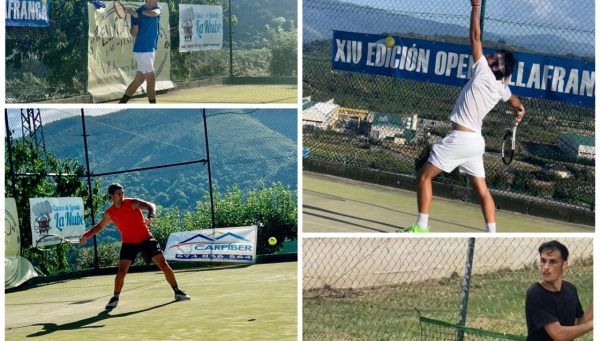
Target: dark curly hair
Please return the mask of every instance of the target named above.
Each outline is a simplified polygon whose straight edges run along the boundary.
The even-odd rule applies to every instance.
[[[494,71],[494,74],[497,80],[501,80],[504,78],[509,78],[512,73],[514,68],[517,63],[517,61],[513,53],[509,51],[504,49],[501,49],[494,52],[497,53],[504,55],[505,72],[498,71]]]

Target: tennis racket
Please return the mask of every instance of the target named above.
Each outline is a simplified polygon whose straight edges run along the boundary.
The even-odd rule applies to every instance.
[[[512,129],[507,129],[504,135],[501,148],[501,154],[502,160],[505,165],[509,165],[512,161],[514,157],[516,146],[516,134],[518,123],[516,121]]]
[[[55,247],[55,246],[60,245],[66,244],[68,245],[79,244],[79,239],[66,239],[59,235],[53,234],[47,234],[38,239],[35,243],[34,247],[39,250],[44,251],[48,251]]]
[[[119,1],[115,1],[113,5],[116,15],[121,19],[125,19],[127,14],[127,10],[123,4]]]

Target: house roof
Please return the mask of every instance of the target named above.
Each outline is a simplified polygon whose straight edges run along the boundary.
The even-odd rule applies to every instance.
[[[595,146],[595,138],[592,134],[592,136],[588,136],[575,133],[568,132],[564,132],[560,134],[560,138],[565,139],[567,139],[580,145],[593,146]]]
[[[302,112],[302,119],[308,121],[325,122],[332,116],[332,112],[339,108],[339,105],[333,103],[333,99],[326,102],[319,102],[308,108]]]

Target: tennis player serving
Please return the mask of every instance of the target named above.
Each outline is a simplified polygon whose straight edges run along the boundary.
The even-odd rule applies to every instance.
[[[419,172],[417,176],[417,191],[418,213],[416,223],[405,229],[398,230],[398,232],[429,232],[428,222],[430,206],[432,201],[432,179],[442,172],[450,173],[458,167],[461,173],[465,173],[469,176],[483,213],[487,232],[495,232],[496,228],[495,211],[495,203],[486,185],[483,158],[485,147],[485,141],[481,134],[482,121],[500,100],[510,103],[511,107],[517,110],[516,121],[521,121],[525,113],[524,108],[517,96],[512,95],[508,85],[509,79],[516,62],[513,54],[505,50],[499,50],[490,55],[484,56],[481,40],[480,19],[481,0],[471,0],[470,38],[473,61],[472,76],[461,92],[450,115],[452,130],[445,138],[433,144],[431,153],[425,165]]]
[[[157,0],[146,0],[144,5],[135,10],[131,9],[129,13],[131,14],[131,24],[130,33],[135,39],[133,51],[134,57],[137,64],[137,71],[134,79],[129,85],[119,103],[127,103],[140,86],[146,81],[147,87],[147,92],[149,103],[156,103],[156,77],[153,64],[157,47],[159,34],[161,9]]]
[[[101,221],[83,235],[80,240],[80,244],[85,244],[88,239],[99,232],[111,222],[115,224],[122,236],[122,245],[120,253],[119,269],[115,279],[114,294],[106,306],[107,310],[115,309],[119,301],[119,296],[123,286],[125,277],[131,264],[135,259],[138,253],[142,252],[156,264],[163,272],[167,281],[171,286],[174,292],[176,301],[191,299],[186,293],[179,289],[173,271],[167,262],[158,243],[149,230],[157,207],[152,203],[138,199],[124,198],[123,187],[119,184],[111,184],[108,188],[108,193],[113,203],[105,212]],[[149,213],[145,219],[141,210],[145,210]]]

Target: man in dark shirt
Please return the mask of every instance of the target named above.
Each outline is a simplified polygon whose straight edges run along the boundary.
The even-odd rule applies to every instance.
[[[568,261],[569,252],[565,245],[557,241],[551,241],[542,244],[538,249],[540,257],[539,268],[542,280],[531,285],[527,292],[525,308],[528,333],[528,340],[572,340],[589,332],[593,329],[593,307],[591,303],[584,313],[578,296],[576,286],[562,279],[568,267]]]

